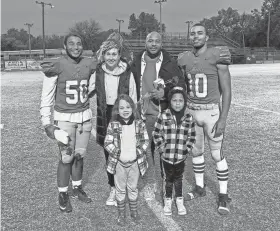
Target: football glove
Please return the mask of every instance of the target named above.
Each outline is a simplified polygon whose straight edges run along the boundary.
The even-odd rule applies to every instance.
[[[55,133],[54,135],[55,130],[59,130],[59,128],[51,124],[47,125],[43,128],[45,128],[45,131],[48,137],[52,139],[55,139]]]
[[[48,137],[50,137],[52,139],[56,139],[57,141],[62,143],[66,145],[69,143],[70,139],[69,135],[68,134],[68,133],[63,130],[60,129],[60,128],[50,124],[50,125],[45,126],[45,131]]]

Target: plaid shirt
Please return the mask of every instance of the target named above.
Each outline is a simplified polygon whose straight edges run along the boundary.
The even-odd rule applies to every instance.
[[[177,125],[175,116],[173,116],[169,108],[167,110],[160,114],[158,116],[153,133],[153,137],[155,145],[155,148],[166,162],[173,164],[176,164],[180,162],[186,160],[187,156],[191,151],[195,142],[195,138],[196,134],[195,129],[195,123],[192,116],[189,114],[184,115],[181,120],[181,123],[178,127]]]
[[[122,127],[121,123],[118,121],[114,121],[109,123],[107,130],[107,134],[105,138],[104,147],[109,153],[107,171],[112,174],[116,174],[115,173],[116,166],[120,156],[121,150],[121,145]],[[137,161],[141,175],[144,175],[148,167],[148,163],[146,157],[146,151],[149,144],[149,139],[145,124],[142,120],[135,120],[136,147]]]

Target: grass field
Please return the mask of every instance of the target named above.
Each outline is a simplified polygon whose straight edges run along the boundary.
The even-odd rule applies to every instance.
[[[119,228],[116,224],[117,209],[113,207],[105,207],[105,201],[109,193],[104,166],[105,162],[101,148],[97,146],[93,137],[90,142],[84,170],[84,188],[93,199],[93,203],[87,204],[72,200],[73,212],[69,214],[62,213],[58,210],[56,181],[57,155],[58,150],[55,143],[46,137],[40,123],[39,109],[42,80],[42,72],[22,72],[2,73],[1,78],[1,123],[3,127],[1,131],[1,230],[89,230],[93,231],[124,230],[152,230],[156,231],[169,230],[212,230],[231,231],[280,230],[280,132],[280,64],[263,64],[261,65],[247,65],[231,66],[233,93],[233,101],[229,115],[224,146],[224,152],[228,160],[230,171],[229,192],[232,199],[230,216],[224,217],[218,215],[216,209],[216,198],[218,191],[218,185],[215,172],[215,163],[206,154],[206,172],[207,196],[191,202],[185,203],[188,212],[187,216],[178,216],[174,205],[172,217],[168,218],[163,217],[158,203],[154,204],[147,204],[141,195],[139,210],[141,217],[141,225],[134,225],[128,216],[126,228]],[[185,192],[190,189],[194,183],[191,162],[188,158],[186,167],[184,185]]]

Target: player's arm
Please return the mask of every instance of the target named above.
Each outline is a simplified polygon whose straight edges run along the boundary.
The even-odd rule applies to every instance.
[[[226,121],[230,107],[232,94],[231,93],[231,78],[229,70],[228,65],[218,64],[217,66],[220,86],[222,98],[222,107],[219,119],[216,124],[214,128],[215,129],[215,133],[214,137],[218,137],[224,133],[226,124]]]
[[[62,68],[60,66],[60,59],[46,59],[41,63],[41,67],[43,68],[43,73],[45,74],[43,82],[42,93],[41,98],[40,111],[42,124],[48,137],[55,139],[55,130],[59,130],[59,128],[53,125],[51,121],[52,112],[52,108],[54,104],[57,85],[57,81],[58,77],[61,72]]]
[[[55,95],[57,84],[57,76],[50,77],[44,76],[42,91],[41,97],[40,112],[42,125],[43,125],[47,134],[50,138],[54,139],[54,130],[56,130],[51,121],[52,112],[52,108],[54,103]]]

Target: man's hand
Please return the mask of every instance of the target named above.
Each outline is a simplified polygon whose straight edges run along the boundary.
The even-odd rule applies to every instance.
[[[57,130],[59,130],[59,128],[51,124],[50,124],[48,125],[47,125],[43,128],[45,128],[45,131],[48,137],[52,139],[55,139],[54,131]]]
[[[150,93],[152,98],[160,100],[161,99],[164,97],[164,89],[163,88],[159,88],[159,90],[155,89],[153,89],[151,93]]]
[[[212,132],[211,130],[212,134],[214,131],[214,136],[212,137],[216,138],[222,135],[223,135],[223,134],[225,131],[226,123],[226,119],[219,118],[218,120],[213,127]]]

